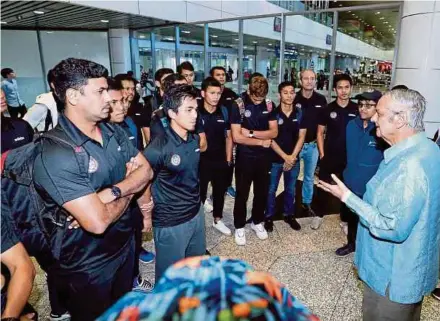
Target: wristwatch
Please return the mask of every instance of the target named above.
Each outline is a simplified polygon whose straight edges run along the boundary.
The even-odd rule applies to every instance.
[[[111,192],[112,194],[115,198],[116,199],[120,198],[122,193],[121,194],[121,190],[120,188],[116,186],[112,186],[111,188]]]
[[[254,136],[254,131],[252,130],[250,130],[249,134],[249,138],[253,138]]]

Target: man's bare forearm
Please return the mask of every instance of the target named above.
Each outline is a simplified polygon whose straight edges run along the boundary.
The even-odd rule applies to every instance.
[[[141,165],[129,175],[125,179],[119,183],[114,184],[121,189],[121,196],[125,196],[134,194],[140,192],[148,183],[152,179],[153,175],[152,169],[148,166],[144,165]]]

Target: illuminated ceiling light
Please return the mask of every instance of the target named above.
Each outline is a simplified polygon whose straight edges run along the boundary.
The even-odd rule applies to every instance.
[[[0,21],[0,24],[4,25],[2,24],[7,24],[7,22],[5,21]]]
[[[384,20],[385,18],[384,17],[380,17],[380,20]]]
[[[237,38],[233,39],[236,41],[239,41],[239,39]]]
[[[145,38],[147,36],[143,35],[138,36],[141,38]]]
[[[254,45],[255,44],[259,43],[257,41],[253,41]]]
[[[182,30],[182,33],[189,34],[192,32],[187,30]]]
[[[54,31],[48,31],[45,33],[50,34],[54,33],[52,32]]]
[[[39,10],[32,11],[36,14],[40,14],[39,15],[46,13],[45,12],[40,10]]]
[[[342,7],[344,5],[340,4],[339,3],[339,7]]]
[[[108,23],[109,21],[110,20],[106,20],[102,19],[104,20],[99,20],[103,23]]]
[[[267,45],[272,46],[272,44],[270,43]]]
[[[384,24],[388,24],[387,20],[386,22],[385,20]]]
[[[348,13],[351,13],[351,11],[348,11]]]
[[[377,13],[376,11],[376,15],[380,14],[379,10]]]
[[[218,36],[216,35],[211,35],[212,38],[218,38]]]

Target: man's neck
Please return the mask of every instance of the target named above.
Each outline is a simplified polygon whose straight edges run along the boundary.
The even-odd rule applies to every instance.
[[[97,122],[92,122],[87,120],[81,115],[79,115],[73,112],[70,112],[70,109],[66,109],[64,113],[65,117],[69,119],[79,130],[87,136],[95,140],[97,140],[97,136],[96,135],[98,126]]]
[[[188,131],[180,126],[173,120],[171,120],[171,125],[170,125],[172,129],[176,132],[178,136],[182,138],[182,139],[186,141],[188,138]]]
[[[392,146],[397,144],[419,133],[417,131],[411,130],[406,129],[406,130],[403,131],[399,133],[393,137],[389,139],[385,139],[384,137],[384,140]]]
[[[303,97],[308,99],[312,97],[311,96],[313,95],[313,89],[311,90],[302,89],[301,92],[301,93]]]
[[[368,119],[364,120],[363,121],[363,125],[364,129],[367,128],[370,120]]]
[[[343,99],[337,98],[337,100],[336,101],[339,106],[343,108],[347,107],[349,103],[349,99]]]
[[[281,103],[280,105],[282,110],[285,113],[290,113],[293,109],[293,104],[286,104],[282,102]]]
[[[210,104],[205,100],[204,103],[204,109],[210,113],[216,112],[215,111],[217,108],[218,107]]]

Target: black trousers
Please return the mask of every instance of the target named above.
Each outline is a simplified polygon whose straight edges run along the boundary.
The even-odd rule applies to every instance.
[[[229,177],[231,169],[227,165],[226,161],[215,161],[208,159],[202,157],[200,161],[200,195],[202,203],[204,203],[207,197],[207,192],[209,181],[212,185],[213,209],[213,218],[223,218],[223,213],[224,203],[226,190],[229,185]]]
[[[135,221],[134,224],[135,224],[134,229],[135,246],[134,263],[134,274],[133,274],[135,277],[139,275],[139,256],[142,250],[142,238],[143,220],[143,216],[136,202],[132,202],[131,207],[132,205],[133,217]]]
[[[20,107],[12,107],[8,105],[8,111],[12,119],[23,118],[23,116],[27,113],[27,109],[25,105],[21,105]],[[20,117],[18,116],[20,113]]]
[[[73,272],[65,273],[54,272],[53,276],[57,287],[57,292],[62,294],[66,298],[67,308],[72,317],[70,321],[91,321],[96,319],[121,297],[132,289],[133,276],[134,252],[135,249],[133,237],[126,249],[125,253],[116,258],[98,271]]]
[[[254,194],[252,210],[252,220],[254,224],[258,224],[264,221],[265,218],[264,214],[266,207],[269,187],[271,162],[268,157],[250,157],[241,155],[237,155],[235,174],[236,180],[236,195],[234,207],[234,224],[235,228],[242,228],[245,226],[246,222],[247,211],[246,206],[249,195],[251,185],[253,182],[253,190]]]

